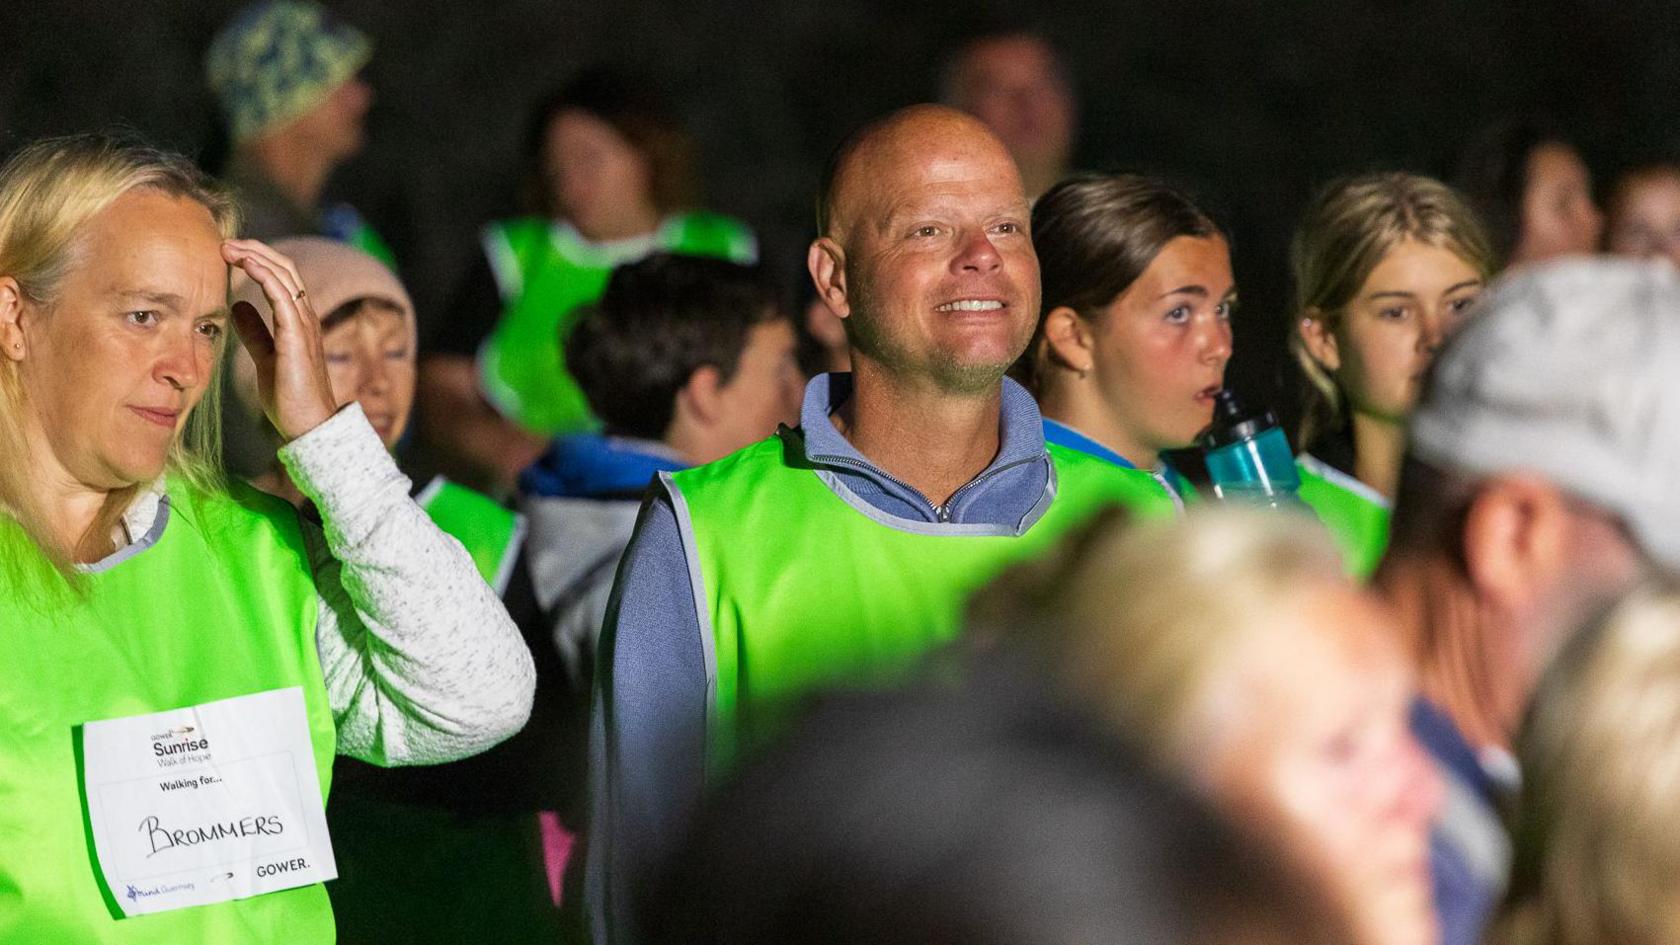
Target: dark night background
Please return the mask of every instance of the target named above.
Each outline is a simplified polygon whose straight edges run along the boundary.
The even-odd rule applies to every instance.
[[[1313,187],[1340,172],[1389,167],[1448,174],[1461,141],[1489,119],[1510,111],[1544,111],[1579,142],[1601,186],[1622,163],[1669,149],[1680,136],[1680,8],[1658,0],[1582,3],[1541,0],[1386,2],[1219,0],[1174,4],[1041,2],[947,5],[868,0],[823,3],[653,0],[472,2],[340,0],[328,6],[375,38],[375,57],[367,75],[377,94],[366,151],[339,174],[332,191],[356,203],[395,246],[425,325],[449,317],[442,301],[474,251],[479,224],[512,208],[526,109],[581,66],[605,60],[642,72],[665,90],[699,142],[708,203],[758,227],[768,262],[791,275],[801,266],[811,192],[827,151],[853,126],[892,107],[931,97],[941,55],[980,17],[1033,23],[1062,49],[1081,98],[1080,167],[1163,171],[1198,190],[1231,228],[1242,300],[1231,380],[1242,392],[1282,404],[1289,376],[1281,347],[1288,291],[1284,249],[1296,216]],[[75,129],[129,127],[191,154],[212,141],[213,107],[200,70],[201,51],[237,2],[13,0],[0,13],[0,146]]]

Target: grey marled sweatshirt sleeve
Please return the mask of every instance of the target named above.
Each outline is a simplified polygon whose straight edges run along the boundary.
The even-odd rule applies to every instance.
[[[319,509],[325,528],[304,527],[319,596],[317,643],[342,754],[383,765],[439,763],[481,752],[517,732],[529,717],[536,679],[532,658],[515,625],[462,546],[439,529],[409,496],[410,486],[357,405],[352,403],[315,429],[282,448],[279,455],[295,484]]]

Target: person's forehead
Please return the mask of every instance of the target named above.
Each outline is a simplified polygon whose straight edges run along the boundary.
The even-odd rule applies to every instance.
[[[1530,153],[1528,164],[1529,173],[1533,179],[1558,184],[1572,183],[1588,176],[1587,169],[1579,155],[1572,147],[1559,143],[1544,143]]]
[[[1271,699],[1276,707],[1290,705],[1298,712],[1312,712],[1341,707],[1375,693],[1381,686],[1403,680],[1407,675],[1402,657],[1392,638],[1392,614],[1368,596],[1350,589],[1324,585],[1303,587],[1299,599],[1273,613],[1270,631],[1250,634],[1227,657],[1228,684],[1248,685],[1251,697]]]
[[[936,205],[955,210],[990,212],[1008,209],[1025,209],[1027,204],[1016,173],[1007,157],[982,147],[967,147],[960,145],[933,152],[901,149],[859,169],[863,193],[862,202],[871,218],[881,222],[909,213],[914,213]]]
[[[1056,74],[1060,63],[1046,42],[1037,37],[1028,35],[1013,35],[983,40],[972,46],[966,58],[971,74],[978,78],[991,78],[1000,73],[1012,73],[1027,71]]]
[[[785,348],[790,347],[797,341],[797,333],[791,320],[786,317],[773,317],[750,326],[746,347],[765,353],[774,354]]]
[[[1208,279],[1225,283],[1221,285],[1201,285],[1207,290],[1222,293],[1233,279],[1227,243],[1219,233],[1213,233],[1205,236],[1183,235],[1174,237],[1165,244],[1146,268],[1138,280],[1175,287],[1192,282],[1198,284]]]
[[[917,163],[884,166],[878,178],[884,191],[891,193],[894,202],[925,200],[956,200],[964,197],[985,195],[1007,200],[1017,196],[1016,181],[1011,168],[998,162],[973,156],[954,155]]]
[[[328,330],[328,334],[340,330],[362,330],[372,333],[384,334],[406,329],[408,318],[407,310],[397,303],[379,296],[364,296],[351,299],[338,307],[349,311],[349,317],[334,322]]]
[[[185,296],[195,293],[224,293],[228,269],[220,254],[221,236],[208,210],[196,202],[153,192],[135,191],[122,196],[88,221],[78,234],[72,279],[79,273],[89,286],[103,292]]]
[[[1663,204],[1665,209],[1671,204],[1680,203],[1680,170],[1653,172],[1632,177],[1622,185],[1617,194],[1617,205],[1626,208],[1634,208],[1655,202]]]

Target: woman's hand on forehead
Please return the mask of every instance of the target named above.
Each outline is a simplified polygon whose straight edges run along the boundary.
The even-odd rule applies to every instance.
[[[337,409],[322,347],[320,321],[309,300],[301,277],[290,259],[265,244],[254,240],[227,240],[222,247],[223,259],[244,272],[259,285],[274,315],[272,332],[254,306],[244,301],[235,304],[232,313],[236,329],[256,365],[259,398],[267,416],[288,443],[329,419]]]

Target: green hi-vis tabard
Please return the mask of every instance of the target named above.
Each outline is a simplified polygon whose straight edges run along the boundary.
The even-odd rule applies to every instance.
[[[1170,517],[1175,508],[1153,478],[1050,443],[1052,471],[1039,504],[1015,526],[933,523],[895,518],[866,505],[829,472],[804,464],[797,433],[785,432],[707,466],[662,475],[677,511],[695,592],[709,682],[708,776],[726,770],[742,747],[757,744],[774,730],[797,698],[827,685],[887,683],[958,632],[966,598],[1006,566],[1044,551],[1053,541],[1106,505],[1122,505],[1145,517]]]
[[[320,217],[320,229],[323,236],[345,243],[377,259],[395,273],[398,268],[395,254],[383,238],[354,207],[348,204],[340,203],[323,208]]]
[[[351,232],[346,242],[350,245],[379,260],[395,273],[397,268],[395,254],[379,233],[366,223],[362,223]]]
[[[238,484],[228,495],[197,492],[183,482],[172,482],[152,531],[84,576],[85,586],[44,604],[11,592],[0,597],[0,801],[0,943],[311,943],[332,941],[335,928],[325,888],[318,884],[228,901],[121,919],[117,898],[217,877],[167,875],[150,888],[110,889],[97,865],[79,787],[77,736],[85,725],[283,689],[300,690],[312,757],[287,759],[302,777],[315,777],[325,798],[337,737],[315,645],[317,597],[296,512],[289,505]],[[9,554],[35,554],[15,523],[0,518],[0,549]],[[212,832],[184,824],[183,841],[199,855]],[[164,850],[155,860],[162,874],[175,850]]]
[[[1386,501],[1367,486],[1310,456],[1304,455],[1295,460],[1301,483],[1297,496],[1330,534],[1340,552],[1346,574],[1363,581],[1371,576],[1386,549],[1390,514]],[[1206,500],[1188,481],[1175,475],[1175,485],[1187,505],[1195,505]]]
[[[580,306],[598,300],[614,267],[659,251],[722,258],[744,263],[755,261],[758,247],[750,231],[737,221],[714,214],[692,213],[668,217],[651,237],[608,244],[591,244],[570,227],[544,219],[523,219],[493,224],[485,230],[484,242],[505,308],[500,320],[479,350],[478,365],[483,392],[503,415],[533,433],[549,437],[593,429],[597,423],[580,388],[564,367],[563,340],[580,316]]]
[[[442,531],[461,542],[472,558],[479,573],[499,596],[506,591],[525,534],[526,524],[523,516],[506,508],[491,498],[440,476],[433,479],[416,497],[416,502]]]
[[[1299,496],[1331,533],[1341,551],[1348,574],[1363,580],[1370,577],[1380,561],[1387,546],[1391,513],[1388,502],[1368,486],[1309,455],[1303,455],[1296,460],[1301,482]]]

